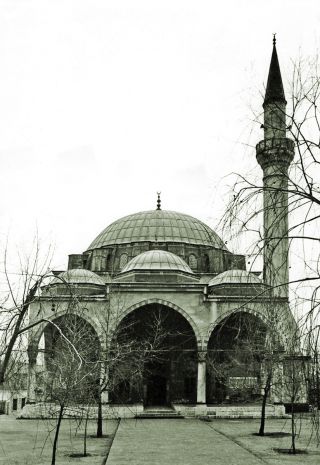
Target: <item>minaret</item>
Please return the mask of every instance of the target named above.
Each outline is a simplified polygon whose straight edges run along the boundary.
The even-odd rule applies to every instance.
[[[264,103],[263,102],[264,114],[264,139],[257,144],[256,149],[257,160],[263,171],[264,220],[264,281],[272,287],[274,296],[288,298],[289,267],[288,262],[289,243],[288,238],[288,168],[294,157],[294,142],[286,137],[286,103],[277,53],[275,35],[273,41],[273,48]]]

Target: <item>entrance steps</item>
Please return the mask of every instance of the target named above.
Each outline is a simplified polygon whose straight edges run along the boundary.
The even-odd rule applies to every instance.
[[[181,413],[176,411],[172,408],[168,407],[148,407],[143,410],[143,411],[136,414],[135,418],[140,419],[183,419],[184,417]]]

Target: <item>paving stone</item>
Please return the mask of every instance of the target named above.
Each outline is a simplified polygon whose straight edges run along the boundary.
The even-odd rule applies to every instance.
[[[206,423],[196,419],[177,420],[173,419],[167,420],[128,420],[121,421],[107,461],[107,465],[163,465],[238,465],[242,464],[249,465],[259,465],[265,463],[256,456],[223,435],[209,427]]]

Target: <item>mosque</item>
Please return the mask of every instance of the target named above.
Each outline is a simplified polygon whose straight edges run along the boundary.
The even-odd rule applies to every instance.
[[[42,289],[42,295],[30,306],[30,322],[42,317],[44,322],[34,327],[29,334],[29,375],[28,404],[42,401],[41,375],[56,349],[57,337],[57,326],[67,328],[71,317],[80,320],[86,329],[86,340],[95,341],[96,352],[107,361],[101,367],[103,380],[110,380],[101,394],[105,409],[118,406],[118,416],[126,412],[141,413],[153,407],[171,408],[178,412],[205,413],[215,406],[253,402],[260,398],[265,375],[263,354],[269,332],[276,333],[274,352],[285,354],[288,329],[293,320],[289,307],[288,294],[288,221],[287,172],[294,155],[294,142],[286,137],[286,103],[276,48],[274,41],[264,103],[264,138],[256,146],[257,161],[262,169],[264,192],[264,262],[263,277],[247,270],[245,256],[228,250],[224,241],[205,223],[187,214],[162,209],[160,194],[155,209],[131,214],[115,221],[100,232],[83,253],[70,255],[67,271],[57,273],[53,281]],[[147,342],[151,347],[138,371],[133,355],[135,344],[145,348]],[[123,344],[132,350],[129,358],[119,356],[116,362],[108,364],[108,356]],[[284,400],[282,391],[271,390],[269,403],[281,405]],[[285,355],[276,361],[278,377],[283,372]],[[270,314],[276,313],[277,328],[271,326]]]

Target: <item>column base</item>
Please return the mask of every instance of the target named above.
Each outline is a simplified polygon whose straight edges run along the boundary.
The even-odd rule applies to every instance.
[[[197,403],[195,407],[195,415],[198,416],[206,416],[207,414],[207,404],[205,403]]]

